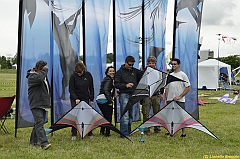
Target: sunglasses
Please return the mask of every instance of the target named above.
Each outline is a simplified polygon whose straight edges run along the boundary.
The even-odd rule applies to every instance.
[[[177,63],[172,63],[172,65],[177,65]]]
[[[127,63],[129,66],[133,66],[135,64],[131,64]]]

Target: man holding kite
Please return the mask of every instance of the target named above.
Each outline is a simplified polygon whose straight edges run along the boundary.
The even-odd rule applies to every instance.
[[[123,112],[129,100],[129,98],[131,98],[133,92],[136,88],[139,81],[142,76],[143,72],[133,67],[135,60],[133,56],[127,56],[125,60],[125,64],[122,65],[115,75],[115,81],[114,83],[116,88],[119,89],[119,96],[120,110],[122,115],[123,115],[120,121],[120,130],[124,135],[128,136],[131,131],[131,126],[133,118],[133,107],[131,107],[124,115]],[[119,136],[122,137],[124,136]]]
[[[154,115],[160,111],[160,100],[164,98],[163,97],[164,88],[161,88],[160,91],[159,91],[155,93],[150,97],[146,97],[143,99],[142,106],[143,122],[147,121],[149,118],[150,108],[152,107]],[[149,56],[147,60],[147,67],[150,67],[156,69],[156,65],[157,59],[153,56]],[[154,126],[154,133],[160,133],[160,126]],[[145,134],[150,135],[150,129],[149,127],[146,131],[145,129]]]
[[[165,97],[164,106],[165,106],[171,102],[173,100],[179,104],[184,110],[185,108],[185,96],[190,90],[190,83],[188,78],[186,74],[180,70],[180,60],[175,58],[171,61],[172,65],[173,72],[169,75],[171,75],[183,80],[187,82],[178,81],[172,82],[168,84],[165,88]],[[186,137],[185,127],[184,129],[183,127],[181,137]],[[164,134],[167,135],[171,135],[168,133]]]

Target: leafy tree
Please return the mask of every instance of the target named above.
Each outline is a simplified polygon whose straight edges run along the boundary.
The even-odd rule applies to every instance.
[[[5,56],[2,56],[1,59],[1,69],[7,69],[7,61]]]
[[[227,57],[223,57],[221,60],[221,61],[230,65],[231,65],[232,69],[234,69],[240,66],[240,59],[239,55],[231,55]]]
[[[108,53],[107,56],[107,63],[112,63],[113,61],[113,53]]]
[[[81,61],[83,61],[83,55],[81,55],[80,58]]]
[[[7,60],[7,67],[8,69],[12,69],[12,65],[10,61],[11,60]]]
[[[17,53],[16,53],[12,60],[12,64],[15,65],[13,64],[17,64]]]

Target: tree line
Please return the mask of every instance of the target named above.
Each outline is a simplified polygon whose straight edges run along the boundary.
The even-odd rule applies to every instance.
[[[6,58],[6,56],[1,56],[0,61],[0,68],[3,69],[12,69],[12,65],[17,64],[17,53],[13,58],[9,59]]]

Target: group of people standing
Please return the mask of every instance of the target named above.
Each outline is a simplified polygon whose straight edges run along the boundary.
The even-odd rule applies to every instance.
[[[133,56],[127,56],[124,63],[116,73],[113,66],[106,68],[105,77],[101,82],[99,94],[104,96],[104,100],[97,100],[97,103],[103,115],[110,123],[112,122],[113,104],[113,100],[116,94],[116,88],[118,92],[120,107],[120,111],[123,112],[136,87],[144,72],[134,67],[135,60]],[[43,127],[45,116],[45,109],[49,108],[50,106],[49,84],[46,80],[48,70],[47,63],[43,61],[38,61],[34,69],[28,71],[28,91],[30,106],[35,122],[34,128],[33,128],[30,140],[30,145],[37,145],[38,141],[43,149],[47,149],[52,146],[48,141]],[[173,72],[170,74],[177,77],[187,82],[171,82],[165,88],[165,95],[163,95],[164,89],[162,89],[158,92],[155,92],[152,97],[143,98],[142,105],[143,122],[148,120],[151,106],[153,109],[153,113],[156,114],[160,109],[160,101],[164,99],[164,106],[173,100],[179,103],[182,108],[185,108],[184,104],[185,102],[185,96],[190,90],[190,83],[186,74],[180,70],[180,59],[172,59],[172,66]],[[90,72],[87,71],[86,67],[81,61],[75,64],[75,69],[69,80],[69,89],[71,105],[73,108],[83,100],[91,106],[94,104],[94,89],[93,78]],[[120,120],[120,131],[127,136],[131,133],[131,127],[133,119],[133,108],[130,108],[122,117]],[[156,67],[157,59],[151,55],[147,60],[147,67],[151,67],[157,69]],[[110,137],[110,129],[101,127],[100,134]],[[72,127],[72,140],[76,140],[77,131],[76,128]],[[161,128],[157,125],[154,129],[154,133],[159,133]],[[186,135],[185,131],[183,128],[181,137],[185,137]],[[145,133],[150,136],[150,129],[146,129]],[[89,138],[93,138],[91,130],[88,134]],[[43,94],[44,98],[36,99]],[[164,134],[168,136],[168,133]]]

